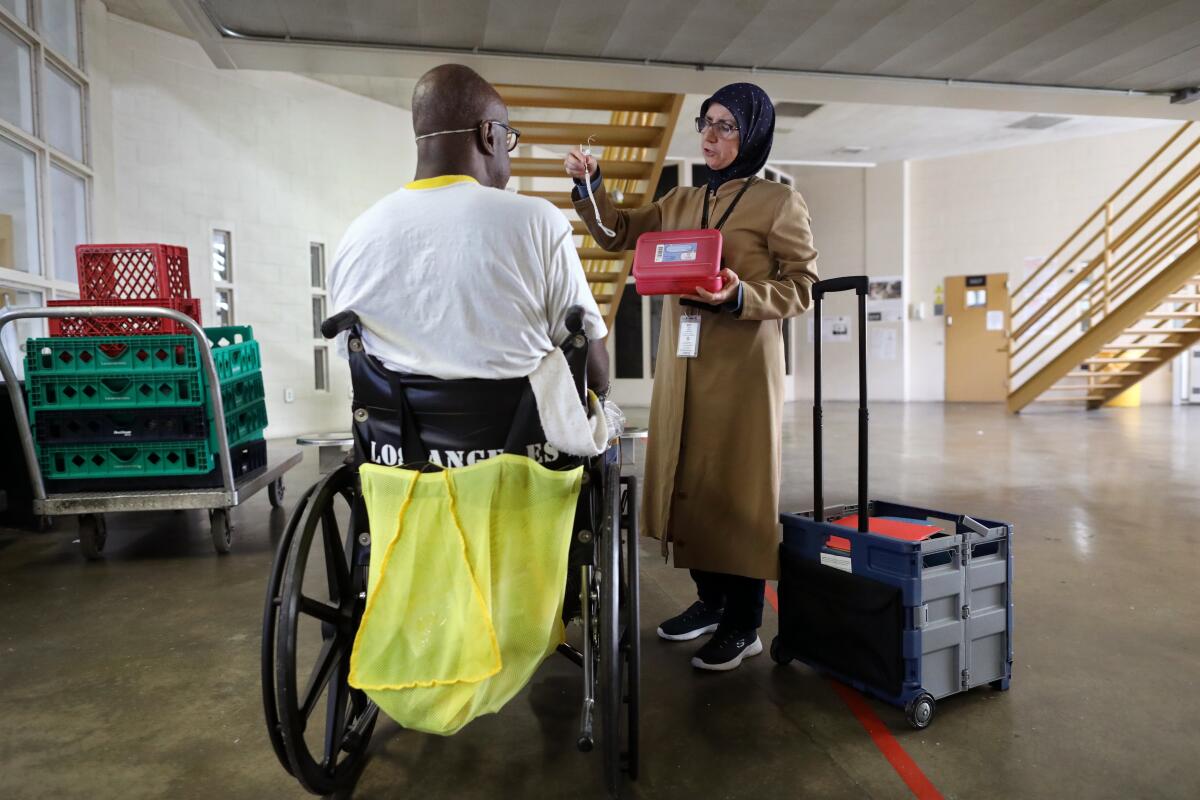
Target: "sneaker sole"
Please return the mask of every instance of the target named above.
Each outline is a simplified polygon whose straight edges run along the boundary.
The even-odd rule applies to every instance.
[[[682,634],[674,635],[666,633],[661,626],[657,628],[657,635],[664,640],[673,641],[688,641],[693,640],[701,636],[715,632],[718,625],[715,623],[710,625],[690,631]]]
[[[735,657],[729,661],[718,664],[711,664],[703,661],[697,657],[693,657],[691,661],[693,667],[703,670],[712,671],[729,671],[737,668],[742,662],[746,658],[755,656],[763,652],[763,646],[760,638],[756,638],[756,640]]]

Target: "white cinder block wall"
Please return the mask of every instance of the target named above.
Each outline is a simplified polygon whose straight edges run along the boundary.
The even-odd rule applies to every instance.
[[[330,351],[331,391],[318,393],[314,388],[309,242],[324,242],[329,265],[346,226],[375,200],[411,180],[416,165],[410,112],[291,74],[216,70],[196,42],[104,13],[99,4],[90,2],[86,16],[92,69],[93,149],[96,168],[94,230],[95,241],[155,241],[188,246],[193,296],[201,297],[205,324],[214,324],[209,241],[213,227],[232,230],[236,323],[252,325],[262,347],[271,437],[348,426],[349,376],[344,364]],[[294,390],[295,402],[284,404],[285,388]]]
[[[811,209],[822,278],[853,274],[905,274],[905,305],[925,302],[927,318],[896,324],[900,349],[895,363],[870,360],[872,400],[942,401],[944,397],[944,317],[931,316],[936,287],[951,275],[1008,272],[1011,286],[1022,276],[1026,257],[1046,257],[1175,130],[1170,125],[1133,132],[993,151],[985,153],[909,162],[906,174],[897,163],[871,168],[794,167],[792,172]],[[825,394],[830,399],[850,400],[857,396],[854,348],[847,344],[826,346]],[[807,341],[805,319],[798,338],[797,398],[811,397],[811,346]],[[1143,403],[1171,403],[1171,372],[1167,367],[1142,383]],[[830,314],[853,314],[852,300],[843,297],[828,304]],[[907,358],[907,370],[896,369]]]

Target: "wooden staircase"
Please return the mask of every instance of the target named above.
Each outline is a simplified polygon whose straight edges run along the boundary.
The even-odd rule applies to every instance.
[[[1092,409],[1106,404],[1200,340],[1200,128],[1189,122],[1173,133],[1166,142],[1012,293],[1008,409],[1015,413],[1035,402],[1072,404]]]
[[[563,169],[563,157],[569,148],[583,144],[591,137],[593,155],[601,162],[606,188],[620,208],[635,208],[651,201],[680,111],[684,95],[648,92],[505,85],[496,86],[510,110],[511,124],[522,132],[520,152],[512,159],[512,176],[521,184],[520,193],[545,199],[569,215],[584,270],[597,302],[611,331],[632,263],[632,253],[610,253],[600,248],[575,213],[570,197],[572,182]]]

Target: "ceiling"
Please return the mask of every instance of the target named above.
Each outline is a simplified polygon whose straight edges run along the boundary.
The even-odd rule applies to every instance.
[[[1039,109],[1028,102],[1039,98],[1027,91],[1018,107],[996,110],[974,107],[950,107],[904,101],[895,88],[878,102],[838,102],[802,91],[802,82],[792,94],[772,90],[773,99],[821,103],[819,109],[803,119],[779,118],[773,157],[778,160],[857,164],[931,158],[1031,144],[1116,133],[1165,124],[1161,119],[1105,114],[1070,113],[1060,94],[1051,109]],[[366,2],[362,0],[263,0],[251,4],[211,0],[217,13],[226,13],[226,7],[254,18],[257,26],[270,23],[299,24],[298,20],[320,21],[340,31],[385,31],[385,20],[400,17],[393,9],[406,9],[418,19],[433,6],[422,2]],[[514,28],[489,21],[515,15],[517,8],[540,7],[548,12],[530,16],[547,23],[540,34],[543,47],[579,27],[572,3],[553,0],[495,0],[479,15],[464,14],[464,9],[488,6],[473,0],[450,0],[456,10],[486,34],[485,43],[495,44],[496,31]],[[303,71],[303,61],[295,66],[308,76],[353,93],[408,109],[416,78],[385,75]],[[106,0],[111,12],[181,35],[189,35],[189,29],[176,9],[180,0]],[[619,20],[633,14],[632,3],[591,4],[590,30],[608,31],[603,51],[617,52],[624,27],[601,24],[615,15]],[[691,120],[704,95],[688,94],[670,154],[674,157],[693,157],[694,136]],[[1001,0],[978,3],[939,0],[943,5],[959,8],[960,25],[985,11],[975,6],[1025,8],[1039,4]],[[694,4],[689,21],[660,38],[660,53],[669,52],[668,41],[682,37],[701,18],[713,20],[707,0]],[[1006,127],[1029,117],[1037,109],[1067,120],[1044,130]],[[905,3],[861,0],[853,4],[865,10],[889,6],[899,10],[877,23],[890,30]],[[1112,15],[1117,7],[1135,7],[1134,3],[1059,2],[1040,5],[1087,7]],[[1159,12],[1142,14],[1148,19],[1170,13],[1169,19],[1181,20],[1172,7],[1186,5],[1196,8],[1200,0],[1183,3],[1145,3],[1144,8],[1161,7]],[[588,112],[538,112],[544,118],[602,123],[602,118],[591,119]],[[819,7],[827,9],[825,16],[838,17],[850,3],[840,2],[790,4],[801,9]],[[406,27],[413,37],[451,36],[435,26]],[[778,3],[728,3],[731,8],[759,8],[758,15],[772,14]],[[733,41],[761,30],[757,22],[730,36]],[[939,35],[953,40],[957,29],[943,27],[953,20],[947,14]],[[1196,31],[1200,15],[1179,25],[1181,31]],[[671,6],[671,2],[640,3],[647,9]],[[913,55],[921,50],[918,43],[898,48]],[[1035,21],[1028,14],[1022,29],[1028,34]],[[878,39],[868,30],[860,38],[864,43]],[[316,29],[288,28],[291,33],[316,33]],[[865,147],[863,152],[844,152],[847,147]],[[1187,35],[1187,41],[1200,41],[1200,34]],[[982,44],[962,44],[964,52]],[[527,39],[512,39],[509,47]],[[1200,50],[1196,51],[1193,61],[1200,61]],[[520,109],[513,112],[514,119],[520,119]],[[1113,60],[1128,60],[1127,53]],[[292,8],[311,9],[305,14]],[[1164,99],[1159,109],[1168,110]],[[928,2],[914,4],[926,9]]]
[[[498,53],[700,65],[713,68],[807,71],[877,76],[1151,91],[1167,91],[1200,85],[1200,15],[1197,0],[706,0],[395,0],[257,0],[190,0],[205,6],[211,18],[239,35],[480,51]],[[153,0],[115,0],[109,6],[145,5]]]

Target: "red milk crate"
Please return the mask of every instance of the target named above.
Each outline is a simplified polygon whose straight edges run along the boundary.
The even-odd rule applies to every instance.
[[[178,246],[161,244],[120,244],[98,245],[77,245],[76,252],[79,287],[81,300],[127,300],[181,299],[190,297],[187,248]]]
[[[189,330],[182,324],[162,317],[130,316],[117,315],[102,317],[70,317],[49,319],[49,336],[56,337],[145,335],[190,334]],[[122,307],[141,306],[163,307],[181,312],[200,324],[201,320],[200,300],[196,298],[153,298],[142,300],[134,299],[112,300],[56,300],[47,302],[49,307],[86,306],[111,306],[115,310]]]

